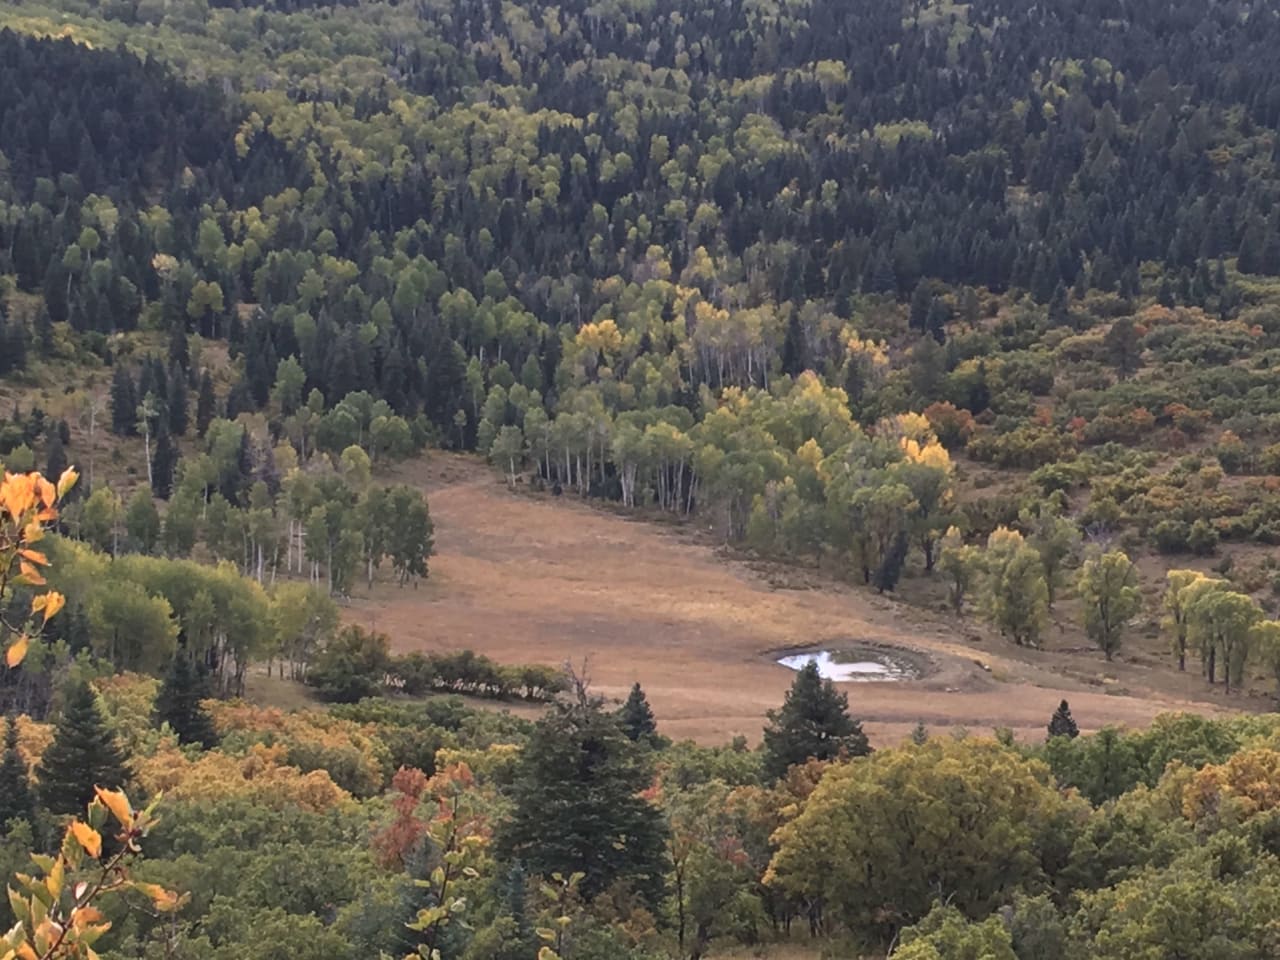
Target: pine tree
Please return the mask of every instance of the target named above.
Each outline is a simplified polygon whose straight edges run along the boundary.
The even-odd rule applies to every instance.
[[[51,316],[47,307],[42,303],[35,319],[35,328],[36,340],[41,356],[47,358],[52,355],[54,347],[54,333]]]
[[[182,744],[198,744],[207,749],[217,745],[218,738],[212,719],[200,702],[209,695],[202,677],[194,668],[185,650],[180,649],[174,656],[168,673],[157,695],[154,711],[154,718],[157,726],[167,722]]]
[[[170,372],[168,385],[169,389],[166,401],[169,431],[175,437],[182,437],[189,427],[187,378],[176,365]]]
[[[793,377],[797,376],[808,367],[807,352],[803,330],[797,311],[793,311],[789,321],[783,347],[782,368],[784,373]]]
[[[802,763],[811,758],[830,761],[844,752],[850,756],[864,756],[871,751],[860,724],[849,716],[847,696],[837,691],[831,681],[822,679],[815,661],[810,660],[798,673],[781,709],[768,712],[769,723],[764,732],[765,772],[773,778],[781,778],[792,765]]]
[[[911,736],[912,743],[919,746],[925,744],[929,738],[928,730],[923,721],[919,721],[913,729]]]
[[[522,754],[512,789],[513,812],[499,832],[496,850],[509,862],[520,861],[535,875],[584,873],[581,889],[586,898],[594,897],[622,880],[653,905],[661,900],[667,866],[661,813],[640,793],[652,784],[648,752],[640,750],[626,736],[613,713],[605,713],[598,698],[590,697],[581,683],[574,701],[557,705],[537,724]]]
[[[131,375],[122,365],[117,364],[114,370],[110,396],[111,426],[112,432],[121,436],[131,436],[136,435],[139,399],[137,387]]]
[[[1077,725],[1072,717],[1068,702],[1064,699],[1060,703],[1057,709],[1054,713],[1048,726],[1048,737],[1064,736],[1072,739],[1078,736],[1079,732]]]
[[[112,789],[122,788],[132,776],[125,753],[117,742],[97,704],[95,693],[86,681],[78,681],[67,690],[63,709],[57,720],[53,741],[43,754],[37,770],[38,792],[41,805],[56,815],[82,814],[94,795],[94,786]]]
[[[909,308],[909,325],[912,329],[923,331],[927,328],[928,316],[934,301],[934,295],[930,283],[923,279],[918,282],[913,292]]]
[[[5,824],[10,820],[21,819],[32,821],[34,813],[34,803],[30,787],[28,767],[18,750],[17,727],[16,717],[10,716],[7,722],[4,753],[0,763],[0,834],[4,831]]]
[[[625,733],[632,741],[652,743],[657,731],[654,715],[640,684],[636,681],[627,700],[619,712],[619,720]]]
[[[51,478],[58,478],[69,465],[60,431],[54,430],[49,440],[48,445],[45,476]]]
[[[168,358],[170,365],[180,370],[186,370],[190,363],[190,354],[189,341],[184,320],[179,320],[171,325],[168,346]]]
[[[151,483],[152,493],[159,499],[167,500],[171,494],[179,455],[176,447],[172,440],[167,425],[162,421],[155,437],[155,445],[152,456]]]
[[[196,418],[196,428],[198,436],[203,438],[215,415],[216,399],[212,377],[207,369],[202,372],[197,399]]]

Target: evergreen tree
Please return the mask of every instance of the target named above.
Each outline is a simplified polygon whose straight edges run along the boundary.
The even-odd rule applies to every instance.
[[[581,890],[591,898],[620,881],[628,883],[652,905],[660,902],[666,868],[662,820],[659,810],[639,794],[652,783],[647,751],[640,750],[625,735],[615,715],[605,712],[598,698],[590,697],[581,683],[573,702],[557,704],[536,726],[522,755],[512,789],[513,813],[498,835],[497,850],[507,861],[519,860],[536,875],[584,873]]]
[[[131,436],[136,435],[139,399],[137,387],[132,377],[122,364],[117,364],[114,370],[110,396],[111,428],[113,433],[122,436]]]
[[[57,479],[68,466],[68,460],[65,452],[64,443],[59,431],[54,430],[49,440],[47,455],[45,476]]]
[[[836,690],[831,681],[822,679],[815,661],[810,660],[798,673],[781,709],[768,712],[769,725],[764,730],[764,761],[766,774],[774,778],[781,778],[790,766],[804,762],[809,759],[830,760],[843,753],[853,756],[864,756],[871,751],[860,724],[849,716],[847,696]]]
[[[193,666],[185,650],[179,649],[173,658],[170,668],[157,695],[154,711],[154,716],[157,726],[167,722],[182,744],[198,744],[207,749],[216,745],[218,738],[212,719],[200,702],[209,696],[204,679]]]
[[[171,369],[168,381],[168,394],[166,398],[166,405],[169,431],[175,437],[182,437],[189,427],[187,379],[180,369],[176,366]]]
[[[121,788],[132,778],[126,755],[117,742],[97,704],[95,693],[86,681],[77,681],[67,690],[63,709],[58,717],[52,743],[45,751],[37,768],[38,792],[41,805],[56,815],[83,814],[88,803],[93,799],[95,786],[111,789]]]
[[[1048,726],[1048,737],[1064,736],[1072,739],[1078,736],[1079,732],[1077,725],[1072,717],[1068,702],[1064,699],[1060,703],[1053,715]]]
[[[42,302],[35,319],[35,328],[36,340],[41,356],[47,358],[52,355],[54,346],[54,333],[51,316],[47,307]]]
[[[619,712],[619,720],[624,731],[631,740],[637,742],[653,742],[657,732],[654,715],[640,684],[636,681],[627,700]]]
[[[927,328],[929,314],[934,302],[934,296],[930,283],[922,278],[917,284],[913,292],[909,309],[909,324],[912,329],[923,331]]]
[[[162,422],[156,434],[152,455],[151,486],[153,495],[160,499],[167,500],[171,494],[179,455],[176,447],[172,440],[167,426]]]
[[[10,716],[7,723],[3,758],[0,758],[0,835],[4,830],[5,825],[9,820],[22,819],[32,821],[34,813],[34,803],[30,787],[28,766],[18,750],[16,717]]]
[[[189,341],[184,320],[177,320],[171,325],[168,346],[168,358],[170,365],[178,370],[186,370],[190,364],[190,354]]]
[[[198,393],[196,412],[196,428],[198,436],[203,438],[210,424],[215,417],[216,405],[216,398],[212,376],[207,369],[202,372]]]
[[[918,746],[926,743],[929,738],[928,730],[923,721],[919,721],[913,729],[911,736],[912,743]]]
[[[797,312],[793,311],[789,321],[786,335],[783,346],[782,367],[784,373],[793,377],[797,376],[807,368],[808,364],[803,329]]]

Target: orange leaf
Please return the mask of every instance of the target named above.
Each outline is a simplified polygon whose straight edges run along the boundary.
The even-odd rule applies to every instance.
[[[11,669],[15,668],[22,662],[26,655],[29,644],[29,638],[23,635],[11,644],[6,652],[6,666]]]
[[[25,548],[19,550],[19,555],[31,562],[38,565],[47,566],[49,562],[47,556],[43,553],[33,549]]]
[[[71,925],[75,927],[81,927],[87,924],[99,922],[105,919],[104,915],[95,907],[87,905],[78,908],[73,911],[71,918]]]
[[[102,840],[100,835],[89,825],[77,820],[73,821],[70,828],[77,841],[89,856],[96,859],[101,855]]]
[[[180,908],[186,901],[186,897],[180,897],[175,893],[156,884],[146,883],[136,883],[135,888],[151,898],[156,909],[162,912],[171,912]]]
[[[131,829],[134,822],[134,815],[128,799],[122,790],[108,790],[95,786],[96,798],[104,804],[119,823],[127,829]]]
[[[53,484],[42,476],[37,475],[36,483],[41,501],[45,507],[52,507],[57,497],[56,489]]]
[[[19,560],[20,573],[26,583],[33,586],[42,586],[47,582],[34,565],[25,560]]]

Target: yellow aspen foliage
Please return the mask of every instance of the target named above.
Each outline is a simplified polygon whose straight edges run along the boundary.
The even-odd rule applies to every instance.
[[[202,752],[194,761],[180,750],[175,739],[163,741],[152,756],[136,759],[137,781],[147,794],[153,795],[162,791],[168,800],[203,802],[239,796],[271,809],[287,809],[292,806],[313,812],[325,812],[351,802],[351,795],[336,785],[325,770],[315,770],[304,774],[299,768],[286,764],[286,747],[254,744],[244,756],[238,757],[219,751]]]
[[[1243,820],[1280,807],[1280,751],[1268,748],[1242,750],[1222,764],[1206,766],[1195,774],[1183,790],[1182,814],[1194,823],[1209,819],[1217,820],[1228,814],[1228,806],[1236,819]]]
[[[905,436],[899,441],[906,461],[936,468],[950,474],[953,466],[949,453],[938,441],[929,436],[923,442]]]

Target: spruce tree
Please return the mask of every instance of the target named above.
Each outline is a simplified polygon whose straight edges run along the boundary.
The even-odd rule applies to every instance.
[[[808,366],[807,351],[802,325],[797,311],[793,311],[789,321],[783,347],[782,364],[782,369],[785,374],[794,377],[803,372]]]
[[[928,316],[934,302],[934,294],[930,284],[926,279],[921,279],[914,288],[909,307],[909,324],[912,329],[923,331],[927,329]]]
[[[68,459],[65,452],[64,443],[59,431],[53,431],[49,440],[48,445],[45,476],[54,479],[59,478],[68,465]]]
[[[157,726],[167,722],[182,744],[198,744],[207,749],[216,745],[218,738],[212,719],[200,702],[209,696],[206,683],[193,666],[185,650],[180,649],[174,656],[168,673],[157,695],[154,711],[154,718]]]
[[[171,494],[179,455],[167,425],[162,420],[155,438],[155,446],[152,454],[151,487],[154,496],[166,501]]]
[[[169,430],[174,437],[182,437],[189,427],[187,379],[180,368],[175,366],[171,369],[168,379],[168,395],[166,399],[166,406]]]
[[[117,364],[114,370],[110,396],[111,426],[112,432],[121,436],[131,436],[136,434],[139,398],[137,387],[131,375],[122,365]]]
[[[621,880],[654,905],[662,899],[666,866],[663,820],[657,807],[639,794],[652,784],[648,753],[630,742],[613,713],[604,711],[598,698],[588,696],[581,684],[573,702],[557,704],[536,726],[522,755],[512,789],[513,811],[497,836],[497,851],[508,862],[520,861],[532,873],[540,875],[584,873],[580,890],[591,899]]]
[[[0,761],[0,833],[4,832],[5,825],[9,820],[22,819],[32,821],[34,813],[34,803],[30,787],[28,767],[18,750],[17,728],[16,717],[11,716],[7,722],[3,757]]]
[[[41,356],[46,358],[52,355],[54,347],[54,333],[51,316],[47,307],[42,303],[35,319],[35,326],[36,340]]]
[[[792,765],[803,763],[808,759],[831,760],[844,753],[850,756],[864,756],[870,752],[869,744],[859,722],[850,717],[846,695],[836,690],[831,681],[822,679],[815,661],[811,660],[799,671],[781,709],[768,712],[769,723],[764,732],[764,757],[765,771],[771,778],[781,778]]]
[[[1077,737],[1079,733],[1077,725],[1072,717],[1068,702],[1064,699],[1060,703],[1057,709],[1054,713],[1048,726],[1048,734],[1049,738],[1060,736],[1071,738]]]
[[[196,415],[196,428],[198,436],[203,438],[209,425],[215,417],[216,407],[216,398],[212,376],[206,369],[201,376],[197,400]]]
[[[93,799],[95,786],[111,789],[122,788],[131,777],[126,755],[110,730],[97,704],[94,692],[87,682],[78,681],[67,690],[63,709],[58,717],[53,740],[44,753],[37,769],[38,793],[41,805],[56,815],[83,814],[88,803]]]
[[[624,731],[632,741],[652,743],[657,733],[656,723],[654,715],[640,684],[636,681],[627,700],[619,712],[619,721]]]

